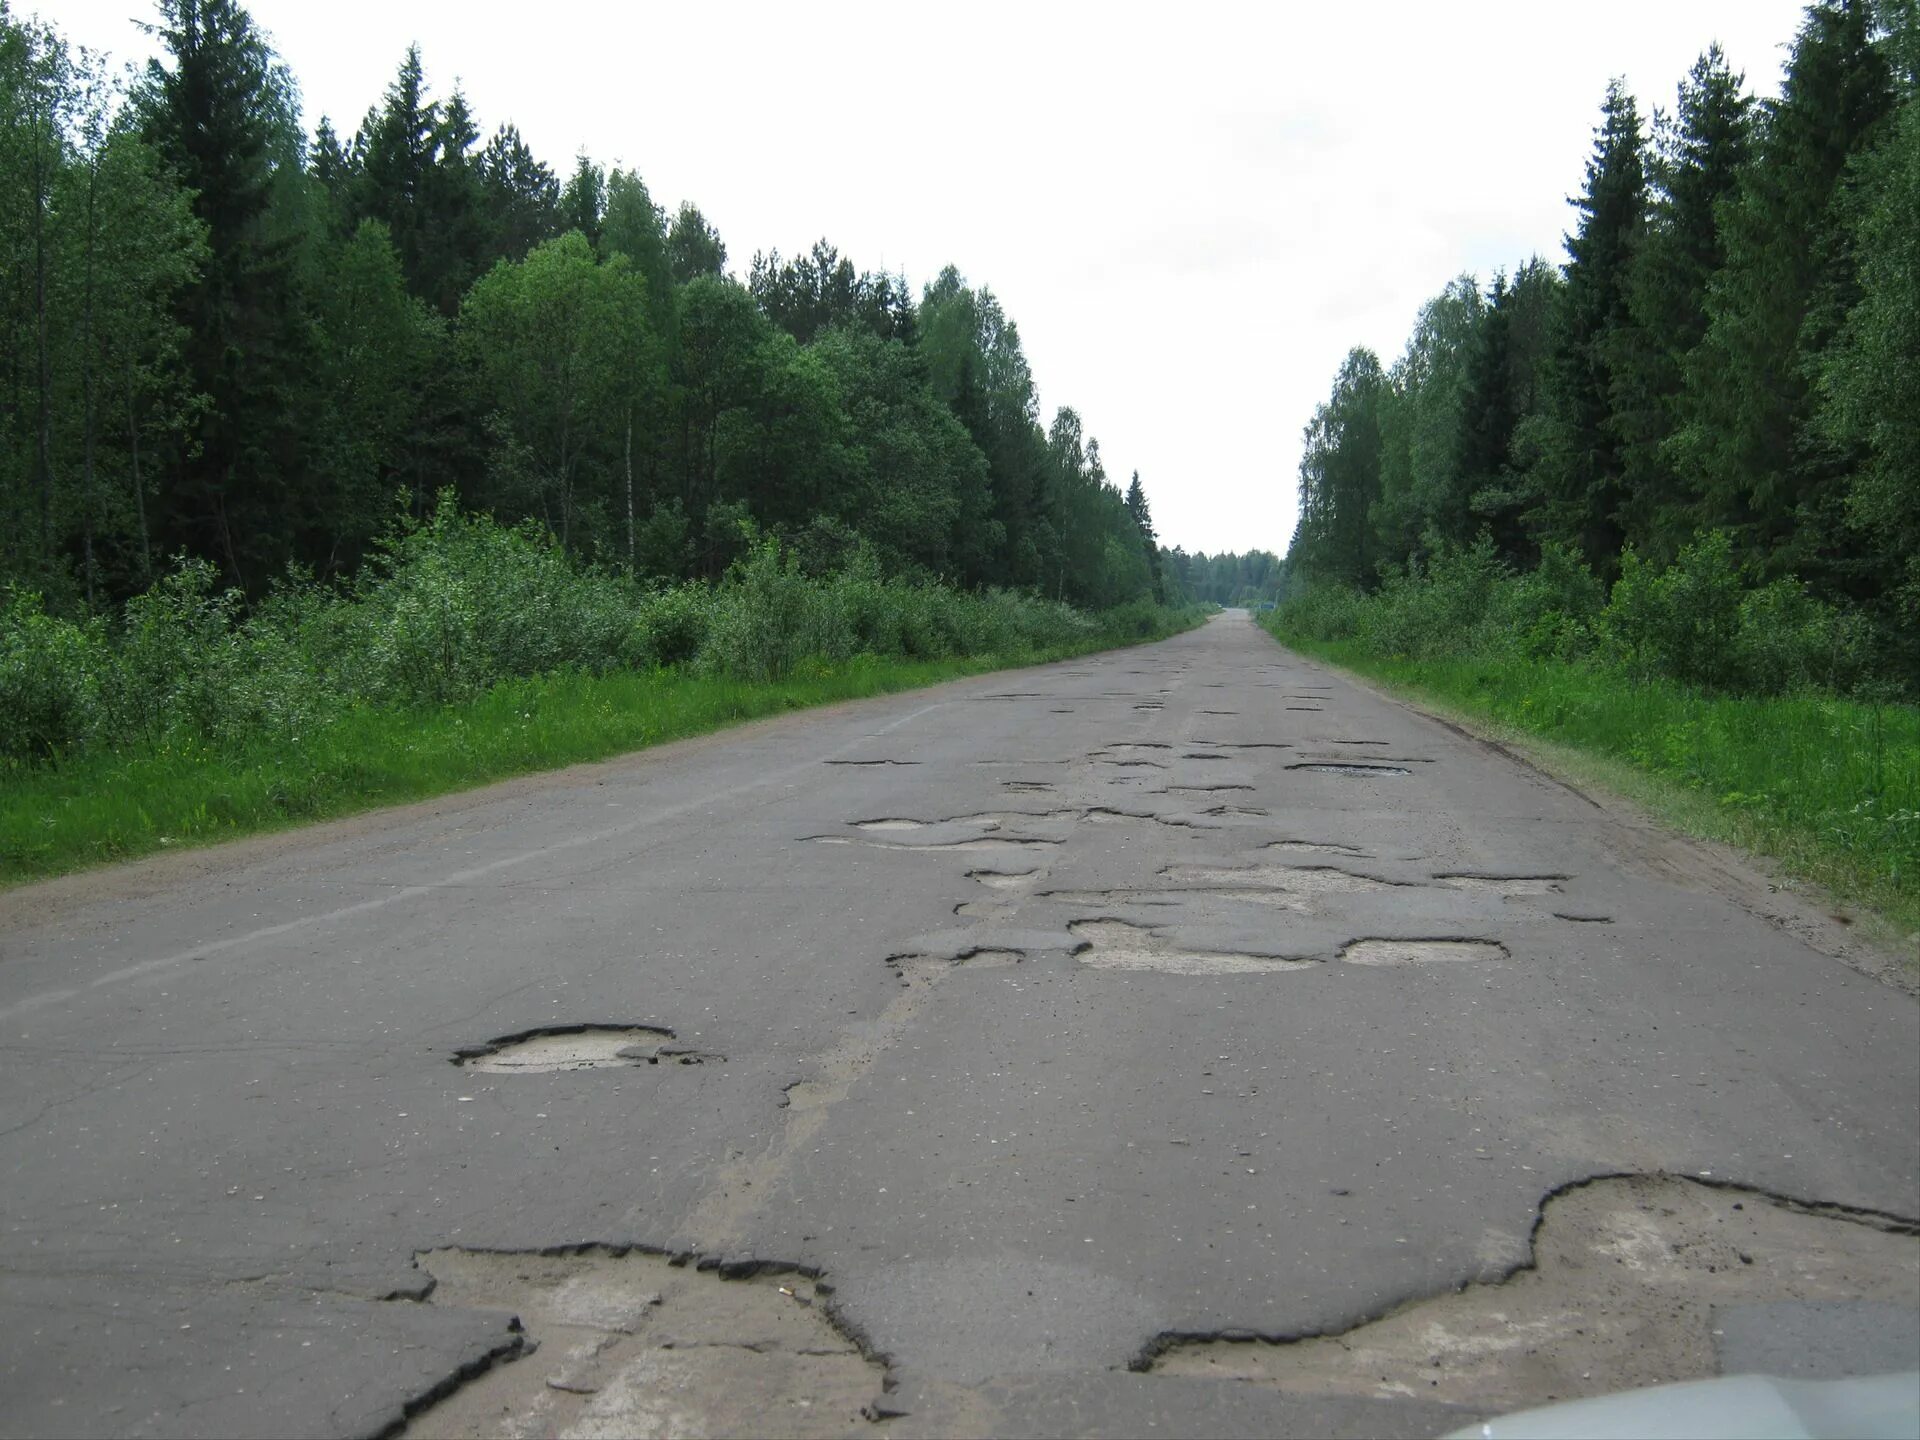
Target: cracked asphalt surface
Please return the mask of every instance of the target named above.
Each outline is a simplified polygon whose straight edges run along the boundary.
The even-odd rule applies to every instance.
[[[373,1434],[390,1431],[497,1360],[489,1384],[543,1363],[509,1309],[434,1299],[429,1253],[647,1250],[744,1275],[761,1265],[822,1280],[819,1304],[869,1358],[877,1392],[856,1433],[1437,1433],[1486,1411],[1467,1385],[1432,1401],[1405,1375],[1325,1393],[1142,1369],[1177,1342],[1326,1335],[1525,1265],[1548,1197],[1601,1175],[1671,1175],[1875,1215],[1883,1230],[1920,1217],[1920,1009],[1835,927],[1724,855],[1674,839],[1287,652],[1234,612],[1169,642],[818,711],[403,810],[0,894],[0,1435]],[[463,1069],[460,1057],[582,1027],[634,1027],[649,1043],[577,1068]],[[661,1421],[681,1434],[699,1428],[697,1397]],[[417,1414],[416,1430],[472,1425],[446,1409]]]

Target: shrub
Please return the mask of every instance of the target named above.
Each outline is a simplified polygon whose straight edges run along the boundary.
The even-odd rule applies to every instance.
[[[1630,549],[1622,554],[1622,572],[1599,622],[1610,654],[1634,674],[1644,677],[1659,675],[1710,687],[1726,687],[1741,678],[1736,644],[1743,588],[1732,558],[1730,538],[1724,532],[1712,530],[1682,548],[1673,565],[1657,572]]]
[[[706,641],[712,613],[710,588],[692,582],[658,591],[638,602],[621,655],[627,665],[642,668],[685,665],[692,662]]]
[[[41,758],[60,753],[87,740],[101,721],[101,676],[112,664],[99,624],[81,625],[46,615],[40,594],[9,588],[0,593],[0,756],[16,761]]]
[[[1868,672],[1870,657],[1870,629],[1862,616],[1839,611],[1806,594],[1801,584],[1782,578],[1742,597],[1738,608],[1734,660],[1743,687],[1757,693],[1772,694],[1815,687],[1842,689],[1858,684]]]

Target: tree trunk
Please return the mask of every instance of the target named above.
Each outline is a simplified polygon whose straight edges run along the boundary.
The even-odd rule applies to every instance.
[[[36,447],[36,476],[40,514],[42,563],[50,562],[52,554],[51,363],[48,320],[46,219],[49,179],[44,149],[37,134],[35,140],[33,240],[35,253],[36,380],[38,404]]]
[[[137,520],[140,549],[141,575],[143,582],[151,579],[151,558],[149,533],[144,498],[144,488],[140,465],[139,432],[135,408],[135,378],[131,358],[127,362],[126,414],[132,484]]]
[[[627,550],[630,577],[635,571],[636,550],[635,541],[635,516],[632,449],[633,441],[633,416],[631,402],[626,410],[625,445],[624,458],[625,466]]]
[[[94,268],[96,239],[95,206],[99,159],[96,152],[89,170],[83,291],[82,351],[83,421],[82,507],[84,520],[84,563],[88,606],[90,610],[95,606],[97,582],[94,537],[96,503],[95,436],[96,417],[94,323]]]

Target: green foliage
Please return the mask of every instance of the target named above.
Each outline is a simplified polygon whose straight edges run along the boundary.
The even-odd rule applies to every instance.
[[[1873,660],[1871,631],[1862,618],[1822,602],[1789,577],[1754,586],[1743,578],[1725,532],[1708,532],[1682,548],[1674,562],[1660,566],[1626,550],[1610,592],[1570,546],[1548,545],[1535,569],[1517,572],[1502,560],[1488,535],[1463,548],[1436,542],[1428,560],[1389,574],[1371,594],[1347,586],[1309,585],[1284,601],[1276,612],[1280,635],[1316,642],[1350,642],[1367,654],[1413,660],[1505,656],[1532,661],[1574,662],[1637,682],[1672,681],[1712,690],[1764,694],[1851,690],[1869,683]]]
[[[10,588],[0,595],[0,756],[10,762],[55,757],[98,728],[103,701],[100,690],[107,652],[98,621],[83,626],[47,615],[39,595]]]
[[[402,516],[350,585],[322,585],[295,574],[253,607],[209,562],[182,556],[152,587],[129,600],[117,625],[51,616],[36,593],[10,589],[0,610],[0,719],[7,723],[1,756],[17,765],[89,752],[135,751],[156,746],[226,749],[268,738],[294,749],[353,710],[419,710],[473,702],[505,684],[545,676],[682,667],[695,674],[763,683],[864,656],[883,661],[1022,656],[1101,638],[1148,639],[1184,621],[1141,597],[1106,621],[1018,591],[969,592],[886,575],[871,550],[856,549],[841,568],[808,575],[795,552],[772,537],[753,538],[720,583],[644,588],[622,571],[578,562],[536,522],[510,527],[462,511],[448,492],[423,521]]]
[[[1587,584],[1569,607],[1540,600],[1506,621],[1490,610],[1472,628],[1478,644],[1576,660],[1600,648],[1632,673],[1770,693],[1807,685],[1920,690],[1920,428],[1920,291],[1914,284],[1919,165],[1912,0],[1816,0],[1806,8],[1779,99],[1756,104],[1716,46],[1700,56],[1646,145],[1637,102],[1618,80],[1609,86],[1559,272],[1534,259],[1480,298],[1469,276],[1454,281],[1421,311],[1404,354],[1384,375],[1369,352],[1350,352],[1307,429],[1299,480],[1300,516],[1280,591],[1329,583],[1382,593],[1379,607],[1297,596],[1300,625],[1368,632],[1392,654],[1439,654],[1449,630],[1416,606],[1446,603],[1475,534],[1516,574],[1564,565],[1570,547],[1591,577],[1622,580],[1604,637]],[[1507,576],[1491,592],[1500,605],[1518,593]]]

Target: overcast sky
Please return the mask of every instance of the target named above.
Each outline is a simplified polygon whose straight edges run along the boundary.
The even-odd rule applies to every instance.
[[[1118,483],[1139,469],[1164,543],[1199,550],[1285,549],[1292,530],[1300,431],[1350,346],[1398,354],[1420,304],[1462,270],[1482,278],[1538,252],[1557,262],[1607,78],[1622,74],[1646,107],[1667,106],[1687,66],[1715,38],[1758,93],[1775,93],[1799,0],[1620,0],[1577,6],[1556,0],[1218,5],[711,5],[259,0],[250,7],[300,81],[309,129],[323,112],[345,133],[382,93],[409,42],[420,44],[434,94],[461,82],[484,132],[511,118],[544,160],[564,174],[577,151],[637,168],[662,204],[694,199],[720,231],[741,276],[756,249],[801,250],[824,234],[863,268],[902,269],[917,286],[948,263],[995,291],[1020,329],[1048,417],[1061,404],[1078,409]],[[146,56],[147,0],[62,0],[37,7],[74,41],[128,60]]]

